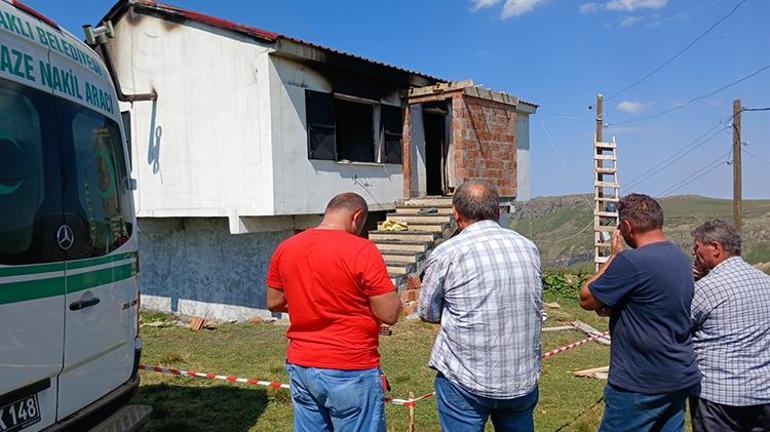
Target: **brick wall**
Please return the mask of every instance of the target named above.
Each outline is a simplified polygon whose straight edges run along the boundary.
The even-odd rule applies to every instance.
[[[516,114],[514,106],[494,101],[474,97],[458,92],[452,96],[453,115],[452,138],[454,145],[454,180],[458,184],[467,179],[484,179],[496,184],[502,197],[515,197],[517,184],[516,145]]]

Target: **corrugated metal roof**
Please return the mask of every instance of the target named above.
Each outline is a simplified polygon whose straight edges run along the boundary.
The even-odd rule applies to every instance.
[[[410,74],[420,76],[438,82],[445,81],[436,77],[420,72],[385,63],[304,40],[251,26],[245,25],[178,7],[149,0],[121,0],[105,15],[104,20],[117,20],[132,6],[155,12],[167,17],[193,21],[241,34],[266,42],[273,43],[279,39],[283,39],[339,55],[348,57]]]

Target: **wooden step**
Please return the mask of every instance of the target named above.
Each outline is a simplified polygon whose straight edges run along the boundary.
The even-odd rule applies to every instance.
[[[427,215],[452,215],[452,208],[451,204],[446,206],[436,206],[420,207],[398,206],[396,209],[395,214],[400,215],[417,215],[419,211],[423,209],[432,208],[436,208],[436,212],[432,213],[424,214]]]
[[[620,199],[616,197],[597,197],[593,198],[597,201],[602,202],[612,202],[616,203],[619,202]]]
[[[434,233],[429,232],[413,231],[369,231],[369,239],[375,241],[375,243],[379,240],[392,240],[415,241],[426,241],[430,242],[436,239],[437,235]]]
[[[594,261],[600,264],[606,263],[608,259],[608,257],[596,256]]]
[[[608,142],[595,142],[595,146],[596,148],[609,149],[616,149],[617,147],[618,146],[614,143]]]
[[[595,242],[595,247],[608,247],[608,248],[612,247],[612,243],[610,242]]]
[[[424,253],[431,246],[431,241],[409,241],[387,240],[378,240],[374,243],[383,254],[393,252]]]
[[[386,219],[389,220],[393,220],[399,222],[404,222],[408,224],[447,224],[451,221],[451,217],[446,215],[400,215],[390,213],[392,214],[387,214]]]

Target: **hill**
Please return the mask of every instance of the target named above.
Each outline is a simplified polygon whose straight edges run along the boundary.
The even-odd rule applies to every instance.
[[[539,197],[527,202],[517,202],[515,212],[510,216],[511,227],[534,241],[540,249],[544,267],[570,267],[591,268],[593,260],[593,203],[591,195],[570,195],[554,197]],[[669,238],[690,254],[692,244],[690,232],[705,220],[718,217],[728,221],[732,220],[732,202],[728,200],[688,195],[664,198],[660,200],[665,212],[665,230]],[[770,262],[770,200],[745,200],[743,204],[744,217],[743,240],[743,257],[753,264]]]

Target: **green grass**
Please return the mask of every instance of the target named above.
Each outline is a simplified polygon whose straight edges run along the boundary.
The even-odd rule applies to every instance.
[[[292,408],[288,391],[199,379],[170,377],[142,371],[142,386],[132,402],[151,405],[154,411],[145,432],[172,431],[292,431]],[[225,324],[214,330],[193,331],[177,327],[143,327],[142,332],[145,343],[143,363],[284,382],[288,380],[283,366],[286,344],[285,327],[262,324]],[[571,371],[608,365],[609,347],[592,343],[544,361],[540,384],[540,401],[536,409],[536,426],[538,431],[553,431],[587,410],[601,396],[605,381],[572,377]],[[392,336],[381,338],[382,364],[392,384],[391,396],[406,398],[412,392],[417,395],[432,391],[435,373],[426,366],[437,330],[436,326],[414,321],[401,321],[394,327]],[[548,309],[549,317],[546,326],[559,325],[559,320],[580,319],[602,330],[607,329],[607,320],[579,309],[574,299],[546,295],[546,301],[559,301],[562,309]],[[435,398],[416,403],[416,425],[418,431],[439,431]],[[543,351],[585,338],[583,334],[576,331],[543,333]],[[406,431],[407,408],[388,404],[386,411],[389,431]],[[595,431],[602,413],[600,404],[579,418],[566,430]],[[157,314],[143,313],[143,320],[150,322],[163,319]]]

